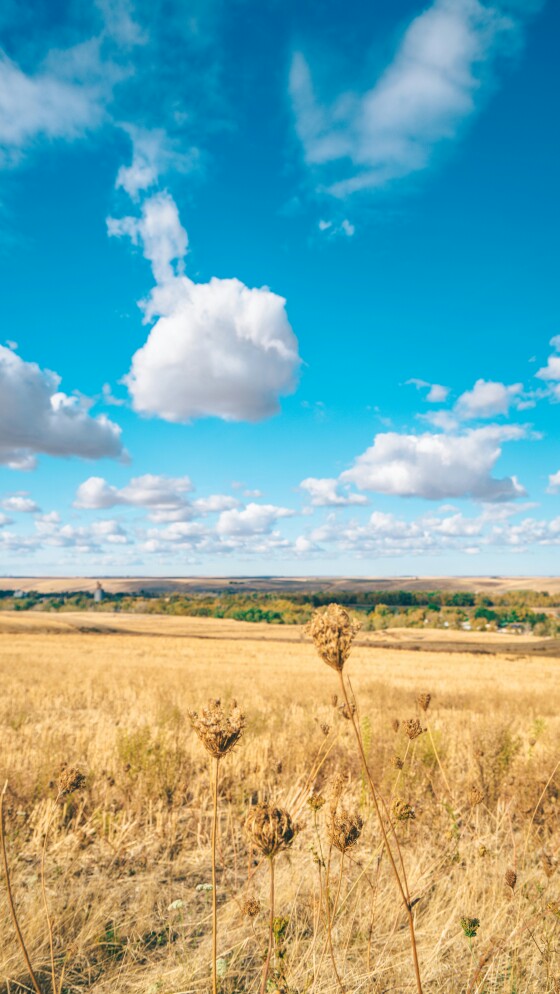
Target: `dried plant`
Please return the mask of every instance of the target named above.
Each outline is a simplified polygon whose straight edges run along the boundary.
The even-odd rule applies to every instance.
[[[401,799],[397,798],[393,803],[392,810],[395,818],[400,821],[405,821],[412,820],[416,817],[414,808],[408,803]]]
[[[306,630],[313,640],[320,658],[338,672],[340,688],[356,740],[365,777],[370,790],[381,832],[384,846],[407,917],[409,928],[414,972],[418,994],[423,994],[416,942],[412,903],[405,871],[400,845],[389,818],[389,829],[393,834],[396,858],[387,831],[385,820],[386,808],[384,802],[380,798],[369,767],[362,737],[356,718],[356,705],[352,695],[351,699],[343,671],[344,665],[349,656],[358,629],[357,625],[343,608],[333,603],[324,611],[316,612]],[[411,719],[404,724],[409,738],[414,738],[423,731],[417,719]],[[341,987],[333,956],[333,964]],[[398,859],[401,869],[397,865]]]
[[[357,842],[361,834],[363,826],[363,821],[361,817],[358,813],[351,813],[346,809],[342,809],[332,812],[327,832],[330,843],[340,852],[344,854],[349,849],[353,847]]]
[[[470,807],[474,808],[483,802],[485,794],[482,788],[477,784],[469,784],[467,791],[467,800]]]
[[[414,717],[408,719],[403,722],[404,729],[406,734],[411,741],[420,736],[424,730],[418,718]]]
[[[400,721],[399,719],[395,717],[392,721],[391,723],[393,731],[396,733],[399,731],[400,725]]]
[[[464,934],[469,938],[473,938],[477,936],[477,933],[480,926],[480,919],[473,917],[461,917],[460,924]]]
[[[513,891],[515,888],[517,880],[517,875],[516,871],[512,868],[508,868],[504,875],[504,880],[506,885]]]
[[[250,837],[252,845],[265,857],[272,858],[285,849],[290,847],[297,831],[288,812],[264,802],[256,805],[246,818],[245,828]]]
[[[206,749],[214,758],[220,759],[225,755],[237,744],[245,728],[246,720],[244,715],[239,708],[236,701],[232,701],[229,710],[221,704],[220,698],[209,701],[208,706],[203,708],[200,714],[196,711],[188,711],[191,723],[199,738]]]
[[[351,650],[353,642],[360,628],[359,623],[353,620],[347,611],[339,605],[332,603],[325,610],[316,612],[305,630],[312,639],[319,655],[326,664],[338,671],[342,670]]]
[[[308,805],[312,810],[317,811],[321,809],[324,805],[326,803],[326,799],[323,794],[313,791],[310,795],[307,800]]]
[[[6,847],[5,834],[5,825],[4,802],[8,786],[7,780],[0,795],[0,843],[2,851],[3,868],[10,912],[17,938],[33,987],[35,994],[42,994],[38,981],[31,963],[30,959],[20,925],[14,902]]]
[[[211,699],[207,707],[202,708],[201,713],[192,710],[188,712],[191,724],[203,745],[214,761],[211,779],[213,804],[211,844],[212,900],[212,980],[213,994],[217,994],[218,986],[217,946],[218,938],[217,895],[216,850],[218,823],[218,802],[219,768],[221,759],[232,750],[242,736],[246,722],[245,716],[239,708],[236,701],[232,700],[229,710],[222,704],[220,699]]]
[[[75,767],[71,767],[64,765],[58,778],[57,784],[58,790],[57,801],[83,788],[86,782],[86,778],[85,774]]]
[[[253,919],[259,915],[261,908],[260,902],[257,898],[249,897],[243,901],[241,908],[243,914],[248,918]]]
[[[269,864],[270,894],[270,905],[268,947],[261,983],[260,994],[265,994],[272,955],[274,940],[275,902],[275,878],[274,869],[275,857],[282,851],[290,848],[296,833],[296,828],[289,813],[285,810],[274,806],[266,802],[261,802],[249,813],[245,821],[245,828],[255,849],[268,858]]]
[[[416,701],[418,706],[423,712],[427,712],[429,708],[431,700],[431,693],[421,693],[417,696]]]

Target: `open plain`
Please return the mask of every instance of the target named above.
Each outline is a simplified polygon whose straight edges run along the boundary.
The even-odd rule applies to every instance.
[[[277,856],[274,945],[268,991],[333,991],[404,992],[415,990],[405,922],[383,850],[348,721],[333,696],[338,692],[337,674],[320,660],[302,629],[209,619],[129,615],[3,613],[0,617],[0,773],[5,781],[5,841],[16,913],[41,989],[52,991],[45,899],[52,921],[55,968],[65,992],[173,994],[211,989],[211,796],[208,758],[187,717],[211,698],[236,699],[248,719],[241,741],[221,762],[217,883],[219,923],[218,969],[221,992],[258,991],[267,947],[268,866],[251,847],[243,822],[259,800],[288,809],[299,828],[292,846]],[[445,994],[508,992],[546,994],[560,989],[558,931],[560,927],[558,743],[560,728],[560,650],[555,642],[520,634],[394,631],[361,633],[346,666],[358,704],[359,726],[371,769],[390,812],[408,804],[409,818],[391,817],[401,848],[413,904],[424,991]],[[32,989],[10,915],[4,880],[0,911],[0,989],[7,994]],[[360,836],[344,855],[331,843],[332,798],[338,789],[343,807],[364,821]],[[57,801],[57,779],[65,763],[87,774],[85,787]],[[404,722],[416,716],[424,731],[409,740]],[[475,937],[466,935],[461,919],[479,919]],[[426,712],[416,702],[421,693],[432,695]],[[318,795],[326,800],[318,810],[307,802]],[[334,949],[328,949],[329,914]]]

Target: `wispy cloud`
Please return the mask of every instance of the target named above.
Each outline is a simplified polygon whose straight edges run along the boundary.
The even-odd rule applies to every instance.
[[[307,163],[316,169],[320,185],[334,195],[341,197],[359,190],[378,188],[426,168],[432,162],[438,145],[457,137],[468,120],[480,106],[485,83],[496,57],[511,50],[518,38],[524,15],[529,12],[529,4],[518,4],[516,12],[505,13],[502,3],[487,7],[477,0],[437,0],[410,23],[391,62],[371,89],[361,92],[343,91],[331,104],[323,103],[316,94],[311,71],[304,55],[298,51],[293,58],[290,79],[290,88],[297,128]]]

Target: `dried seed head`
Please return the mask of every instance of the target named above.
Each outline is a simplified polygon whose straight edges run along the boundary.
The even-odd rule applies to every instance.
[[[361,833],[363,825],[363,821],[359,814],[350,812],[344,808],[339,811],[332,812],[330,822],[328,828],[328,836],[329,840],[333,846],[343,853],[355,845]]]
[[[416,701],[418,706],[422,711],[427,712],[429,708],[431,700],[431,693],[422,693],[417,696]]]
[[[421,725],[419,719],[414,717],[404,721],[404,725],[405,731],[410,740],[414,740],[416,738],[421,735],[424,730]]]
[[[290,846],[296,833],[296,829],[288,812],[283,809],[277,808],[267,803],[259,803],[248,815],[245,822],[245,828],[251,839],[253,846],[265,856],[272,857]]]
[[[344,779],[341,774],[336,774],[332,780],[330,786],[330,792],[329,806],[331,813],[335,812],[338,806],[344,787]]]
[[[320,724],[320,728],[322,732],[325,737],[329,737],[328,736],[330,732],[330,726],[328,723],[324,722]]]
[[[403,769],[404,763],[402,759],[397,755],[394,755],[392,759],[392,763],[393,767],[399,770]]]
[[[260,913],[261,907],[260,901],[254,897],[248,897],[243,902],[241,908],[243,915],[252,919],[256,917]]]
[[[351,719],[352,715],[355,715],[356,711],[356,705],[352,702],[349,707],[346,703],[340,704],[338,707],[338,712],[341,716],[347,720]]]
[[[413,807],[403,800],[397,798],[394,802],[392,808],[393,814],[396,819],[400,821],[415,820],[415,812]]]
[[[400,726],[400,722],[398,718],[394,718],[392,721],[392,727],[394,732],[397,733],[399,730]]]
[[[57,784],[58,792],[58,799],[62,798],[82,788],[86,781],[86,777],[81,771],[74,767],[64,766],[58,778]]]
[[[341,671],[350,653],[353,642],[360,628],[359,624],[352,619],[347,611],[338,604],[330,604],[325,610],[315,612],[311,621],[306,627],[306,632],[312,639],[319,655],[325,663],[336,670]]]
[[[462,917],[460,920],[461,927],[465,935],[470,938],[475,938],[480,925],[480,921],[478,918]]]
[[[555,864],[552,858],[548,853],[543,851],[541,858],[541,863],[546,876],[549,878],[554,874],[555,870]]]
[[[506,885],[510,887],[513,891],[515,888],[517,880],[517,875],[514,869],[508,868],[505,873],[504,878]]]
[[[307,803],[311,809],[316,811],[321,809],[326,802],[325,796],[320,793],[313,791],[307,799]]]
[[[484,799],[484,791],[478,784],[470,784],[467,790],[467,798],[468,802],[471,807],[475,807],[481,803]]]
[[[336,708],[338,704],[338,695],[335,693],[331,695],[331,704],[333,708]]]
[[[483,858],[487,855],[488,851],[487,847],[483,844],[481,843],[478,848],[478,855],[482,858]]]
[[[232,701],[229,710],[222,705],[220,699],[214,699],[209,702],[208,706],[203,708],[200,714],[194,710],[188,712],[191,723],[200,740],[208,752],[214,757],[219,759],[233,748],[243,733],[246,722],[245,716],[238,707],[236,700]]]

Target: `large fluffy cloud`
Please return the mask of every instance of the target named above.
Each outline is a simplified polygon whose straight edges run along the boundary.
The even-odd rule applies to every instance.
[[[452,139],[476,108],[487,65],[511,44],[510,38],[519,24],[515,18],[503,15],[499,4],[488,6],[474,0],[437,0],[410,23],[391,63],[372,88],[360,94],[342,92],[329,106],[317,100],[309,68],[301,52],[295,55],[292,67],[290,84],[297,128],[308,163],[323,168],[323,177],[332,193],[342,195],[366,188],[381,187],[390,181],[425,168],[432,159],[435,147],[444,140]]]
[[[141,243],[145,256],[151,263],[157,285],[143,305],[147,322],[156,319],[145,344],[134,354],[129,372],[125,378],[136,411],[175,422],[186,422],[199,417],[214,416],[233,421],[258,421],[277,412],[280,397],[294,390],[300,363],[297,342],[286,315],[285,300],[265,287],[249,288],[237,279],[212,279],[207,283],[195,283],[181,272],[187,245],[187,235],[180,223],[176,206],[169,194],[164,193],[145,200],[140,218],[108,219],[108,230],[111,235],[127,235],[136,243]]]
[[[108,509],[117,506],[124,506],[148,509],[150,520],[157,522],[171,522],[188,521],[195,516],[201,516],[217,513],[237,507],[240,501],[230,495],[214,494],[191,501],[187,496],[194,488],[188,476],[174,478],[155,474],[146,474],[132,479],[127,485],[119,489],[100,477],[90,477],[78,487],[74,504],[78,508],[92,510]]]
[[[453,435],[426,432],[419,435],[402,435],[395,432],[380,433],[375,437],[374,444],[356,459],[353,467],[340,475],[341,482],[354,483],[360,489],[408,497],[420,497],[433,500],[449,498],[466,497],[487,501],[511,500],[525,493],[515,477],[496,478],[492,476],[492,470],[500,455],[502,441],[521,439],[526,434],[522,426],[490,426]]]
[[[26,362],[10,349],[0,346],[0,462],[16,468],[30,468],[34,463],[36,454],[41,453],[58,456],[78,455],[84,458],[117,457],[122,456],[121,429],[104,416],[92,417],[83,398],[62,393],[59,389],[60,377],[52,371],[42,369],[35,363]]]

